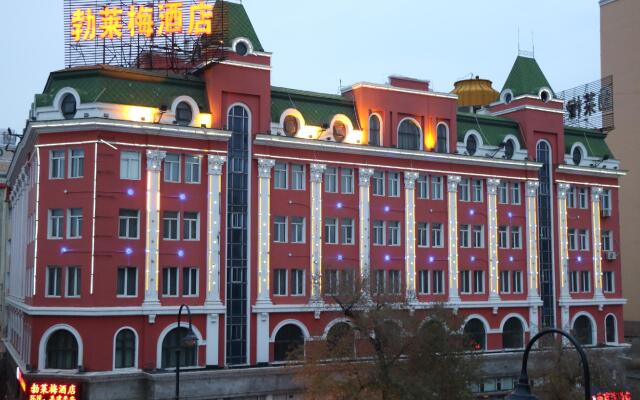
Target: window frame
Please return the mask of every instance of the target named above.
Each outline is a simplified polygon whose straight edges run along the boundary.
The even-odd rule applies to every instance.
[[[49,179],[54,180],[65,179],[65,163],[66,153],[64,149],[53,149],[49,151]],[[53,174],[54,168],[54,164],[58,164],[58,175],[54,176]],[[56,157],[54,153],[60,153],[62,157]]]
[[[161,290],[162,297],[169,298],[174,298],[180,296],[180,269],[176,266],[166,266],[162,268],[162,292]],[[175,294],[171,294],[172,283],[172,279],[175,279]],[[175,276],[171,277],[172,271],[175,271]]]
[[[133,266],[120,266],[117,268],[116,283],[116,298],[133,298],[138,297],[138,268]],[[134,271],[133,277],[135,282],[134,281],[133,287],[135,290],[134,294],[128,294],[129,282],[129,271]],[[120,271],[124,272],[123,273],[123,294],[118,294],[118,284]]]
[[[291,217],[291,243],[296,244],[302,244],[306,243],[306,221],[305,217]],[[299,233],[299,237],[298,238],[297,233]]]
[[[47,239],[52,240],[60,240],[64,238],[64,229],[65,209],[48,209],[48,220]],[[58,235],[53,235],[54,223],[54,218],[56,219],[57,227],[56,225]],[[61,215],[54,216],[53,213],[55,211],[60,211]]]
[[[199,297],[199,285],[200,277],[199,268],[194,266],[188,266],[182,268],[182,290],[181,292],[183,297]],[[192,273],[195,272],[195,282],[192,282]]]
[[[164,182],[169,183],[181,183],[181,169],[182,158],[181,154],[177,153],[167,153],[164,159],[163,165],[164,171],[163,178]],[[177,160],[170,159],[170,157],[177,157]],[[173,170],[177,167],[177,171]]]
[[[68,150],[68,169],[69,179],[79,179],[84,177],[84,172],[85,150],[82,148],[73,148]],[[81,152],[81,156],[75,155],[73,153],[77,151]],[[73,171],[78,168],[78,171]]]
[[[180,240],[180,212],[174,211],[165,210],[162,215],[163,231],[163,240],[171,241],[175,241]],[[172,232],[172,229],[167,229],[167,222],[172,225],[176,225],[173,227],[175,228]],[[167,217],[167,213],[175,214],[175,218]],[[167,233],[174,233],[169,238],[167,235]]]
[[[133,150],[123,150],[120,154],[120,180],[141,180],[141,163],[142,165],[141,157],[142,159],[141,152]],[[137,170],[135,170],[134,176],[130,176],[129,174],[134,171],[132,163],[137,163]],[[123,163],[126,163],[126,168],[123,168]],[[129,156],[131,157],[124,157]]]
[[[182,212],[183,228],[183,237],[182,235],[184,241],[198,241],[200,238],[200,213],[194,211]],[[195,218],[189,218],[189,217],[195,213]],[[195,233],[195,236],[192,234]],[[189,227],[189,229],[186,228]]]
[[[83,208],[69,208],[67,210],[66,235],[67,239],[82,239],[83,212]],[[80,215],[73,215],[73,212],[79,210]],[[72,230],[76,229],[77,231],[75,235],[72,234]]]
[[[385,190],[385,172],[376,170],[373,174],[371,178],[371,192],[372,196],[380,197],[385,196],[386,191]]]
[[[65,297],[72,298],[77,298],[81,297],[81,266],[70,266],[66,268],[65,294]],[[73,286],[71,281],[72,271],[74,271],[73,275],[76,275],[73,282]],[[69,290],[73,288],[74,289],[72,294]]]
[[[136,240],[140,238],[140,210],[128,209],[119,209],[119,224],[118,239],[127,239]],[[136,226],[136,237],[128,236],[131,229],[131,220],[135,220]],[[122,226],[123,219],[127,221],[125,223],[126,225],[126,236],[120,235]],[[123,216],[122,213],[124,211],[132,211],[136,213],[136,216]]]
[[[61,298],[63,289],[62,284],[63,275],[62,272],[62,267],[58,265],[48,265],[46,268],[45,297],[50,298]],[[52,282],[51,281],[52,277],[50,272],[54,270],[53,293],[50,291]]]
[[[301,268],[291,268],[290,281],[291,285],[290,296],[305,296],[305,270]],[[299,282],[296,281],[298,273],[301,275]],[[300,287],[300,291],[296,290],[298,287],[298,283]]]
[[[185,167],[185,175],[184,180],[185,184],[200,184],[202,180],[202,157],[199,155],[184,155]]]
[[[276,161],[274,165],[273,188],[277,190],[288,190],[288,164],[286,163]]]
[[[288,217],[284,216],[274,216],[273,223],[273,231],[274,229],[273,242],[276,243],[288,243]],[[282,228],[284,230],[282,233]]]
[[[344,245],[355,245],[355,226],[353,218],[340,218],[340,243]]]
[[[324,191],[327,193],[339,193],[338,182],[338,167],[327,167],[324,174]]]
[[[400,197],[401,188],[400,187],[400,173],[398,172],[390,172],[387,174],[388,182],[388,196],[391,197]]]
[[[388,233],[387,240],[388,238],[387,245],[390,246],[401,246],[402,241],[401,238],[401,221],[387,221],[387,225]]]
[[[305,183],[306,175],[306,169],[304,164],[290,164],[291,172],[291,190],[305,191],[306,187]],[[300,170],[295,169],[300,166]]]
[[[382,220],[374,220],[372,226],[373,224],[373,246],[384,246],[386,243],[386,222]],[[381,240],[378,242],[378,232],[382,233],[380,236]]]
[[[324,238],[323,242],[326,244],[335,245],[339,244],[339,240],[338,225],[339,225],[338,218],[334,217],[324,217]]]
[[[340,188],[342,194],[353,194],[355,189],[354,188],[354,168],[348,168],[340,167]]]

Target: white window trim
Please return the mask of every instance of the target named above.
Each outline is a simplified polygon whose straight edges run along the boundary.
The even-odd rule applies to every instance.
[[[176,222],[177,226],[176,227],[176,238],[174,239],[165,237],[165,232],[166,234],[164,223],[166,219],[164,215],[165,212],[175,212],[167,210],[163,212],[162,217],[163,232],[162,236],[162,240],[169,241],[179,241],[181,238],[180,234],[181,232],[181,228],[180,230],[181,223],[180,212],[176,211],[176,217],[177,215]]]
[[[77,362],[78,366],[83,366],[83,349],[84,351],[83,342],[81,336],[77,330],[71,326],[66,324],[56,324],[47,329],[42,335],[40,339],[38,351],[38,369],[41,371],[51,372],[58,371],[66,372],[77,371],[78,368],[71,370],[64,370],[46,369],[46,346],[48,341],[52,334],[59,330],[66,330],[74,336],[76,340],[78,348],[78,355]]]
[[[302,273],[302,293],[298,294],[293,294],[293,292],[292,291],[290,295],[293,297],[302,297],[306,295],[306,271],[302,268],[294,268],[290,271],[292,271],[290,279],[291,278],[293,278],[293,272],[294,270],[301,271]],[[293,289],[293,284],[292,287]]]
[[[81,296],[81,287],[82,289],[81,280],[81,267],[76,265],[72,265],[65,268],[66,272],[65,289],[65,297],[68,298],[80,298]],[[77,283],[78,289],[78,294],[76,295],[70,295],[69,292],[69,277],[71,268],[74,268],[80,271],[79,278],[80,278]]]
[[[289,294],[289,283],[288,281],[290,278],[289,270],[286,268],[278,268],[274,269],[274,276],[276,277],[276,282],[279,282],[277,274],[275,272],[278,271],[284,271],[285,276],[284,283],[284,294],[277,293],[275,292],[276,286],[275,282],[273,282],[273,288],[272,295],[275,297],[287,297]]]
[[[60,180],[65,179],[66,175],[65,176],[66,171],[64,170],[66,167],[65,161],[66,153],[64,150],[60,149],[53,149],[49,151],[49,179],[52,180]],[[63,170],[61,171],[62,173],[60,177],[53,177],[52,174],[53,168],[53,164],[54,158],[52,153],[56,151],[59,151],[63,153],[63,156],[61,160],[61,165]]]
[[[276,224],[276,218],[284,218],[284,223],[283,221],[284,229],[283,240],[276,240],[275,235],[273,235],[274,237],[273,242],[276,243],[287,243],[289,242],[288,238],[289,232],[288,226],[289,222],[289,220],[288,216],[274,216],[274,220],[273,223],[274,227],[274,231],[277,231]]]
[[[138,297],[138,269],[137,267],[129,266],[119,266],[116,271],[116,298],[134,298]],[[125,272],[124,291],[127,292],[127,276],[126,271],[130,268],[131,268],[135,270],[135,279],[136,281],[134,286],[135,288],[135,292],[133,295],[123,294],[117,294],[117,272],[120,268],[125,270]]]
[[[68,179],[80,179],[84,178],[84,172],[83,175],[76,176],[72,176],[72,170],[73,160],[78,158],[83,160],[83,165],[86,156],[86,152],[85,152],[84,148],[70,148],[67,153],[68,157],[68,166],[67,175]],[[71,153],[75,150],[80,150],[84,153],[82,157],[73,157]]]
[[[188,242],[195,241],[199,241],[200,239],[200,212],[196,212],[196,217],[195,222],[196,220],[195,234],[196,232],[195,238],[188,238],[190,239],[183,238],[184,241],[190,241]],[[187,221],[193,221],[193,219],[186,219],[183,212],[183,217],[182,219],[184,224]]]
[[[292,217],[291,222],[292,227],[291,231],[292,235],[291,243],[294,244],[305,244],[306,242],[306,218],[304,217]],[[295,241],[293,236],[295,236],[295,229],[293,229],[294,221],[293,223],[293,218],[301,218],[302,220],[302,240],[300,241]],[[287,226],[285,226],[285,235],[287,230]]]
[[[379,123],[380,127],[379,132],[379,142],[378,146],[381,147],[385,146],[384,145],[383,138],[383,131],[384,133],[383,126],[383,122],[382,118],[380,114],[376,112],[372,112],[369,116],[368,121],[367,131],[368,143],[366,144],[370,145],[371,129],[370,130],[371,124],[371,118],[375,116],[378,118]]]
[[[58,265],[49,265],[51,266],[46,266],[45,271],[46,274],[45,279],[45,288],[44,292],[46,298],[61,298],[63,293],[63,287],[66,291],[66,285],[63,285],[64,274],[63,271],[63,267]],[[53,268],[56,268],[60,270],[60,278],[59,276],[60,284],[60,293],[56,295],[50,295],[48,291],[49,285],[49,281],[50,277],[49,270]]]
[[[60,224],[64,224],[65,218],[64,214],[65,210],[63,209],[48,209],[48,216],[47,239],[50,240],[60,240],[64,239],[64,229],[62,229],[63,233],[62,236],[52,236],[52,211],[55,210],[62,210],[63,212],[62,216],[60,219]]]
[[[71,236],[71,232],[72,222],[71,224],[72,217],[71,212],[72,208],[68,208],[67,210],[66,208],[66,238],[70,240],[75,240],[82,239],[82,223],[80,223],[80,226],[78,230],[79,235],[77,236]],[[82,220],[84,219],[83,210],[82,208],[77,208],[81,210],[80,219]]]
[[[184,277],[184,271],[187,270],[196,270],[195,294],[184,294],[184,289],[185,281],[183,278],[182,287],[183,285],[182,290],[179,294],[183,297],[190,298],[194,298],[199,297],[200,293],[200,270],[198,267],[194,266],[187,266],[182,268],[182,272]]]
[[[182,155],[178,153],[170,153],[166,155],[168,155],[177,155],[178,157],[177,163],[178,169],[177,176],[177,180],[168,180],[166,179],[166,175],[167,165],[166,156],[165,157],[163,164],[163,182],[168,183],[181,183],[182,181]]]
[[[139,337],[137,331],[133,328],[129,326],[125,326],[118,329],[115,333],[113,337],[113,344],[112,351],[113,349],[112,371],[134,371],[138,370],[139,346]],[[134,334],[135,341],[134,358],[134,366],[127,368],[116,368],[115,364],[116,356],[116,339],[119,333],[124,330],[131,330]]]
[[[135,237],[121,236],[120,235],[120,223],[122,218],[124,218],[128,220],[132,219],[134,217],[128,217],[130,216],[123,217],[119,215],[118,224],[118,235],[119,239],[125,239],[136,240],[140,238],[140,210],[135,210],[137,213],[137,230],[136,235]],[[127,223],[127,228],[129,224],[130,223]],[[127,234],[129,230],[130,229],[127,229]],[[122,209],[125,210],[130,210],[128,209]]]
[[[167,266],[162,268],[162,284],[161,291],[160,291],[163,298],[173,298],[180,297],[181,295],[181,288],[180,283],[181,281],[180,276],[181,268],[180,268],[176,266]],[[175,295],[167,294],[164,293],[165,279],[164,281],[164,270],[175,269],[176,271],[176,293]],[[170,289],[169,285],[166,289]]]
[[[142,157],[141,152],[134,150],[122,150],[120,154],[120,161],[119,159],[120,165],[119,164],[120,174],[120,179],[123,180],[131,180],[138,181],[142,179],[141,175]],[[122,163],[122,158],[125,153],[133,154],[134,153],[138,155],[138,173],[137,171],[138,178],[124,177],[123,178]],[[129,161],[132,159],[128,159]]]
[[[396,142],[398,145],[399,141],[399,133],[400,127],[402,123],[408,120],[414,123],[417,128],[418,128],[419,134],[419,147],[416,151],[423,151],[424,149],[424,137],[423,128],[421,124],[415,118],[411,117],[405,117],[400,120],[397,125],[396,134]],[[436,142],[436,147],[437,145],[437,140]]]
[[[184,157],[185,163],[185,175],[184,184],[197,185],[202,183],[202,155],[188,155]],[[190,170],[195,163],[188,163],[188,159],[197,159],[197,163],[198,179],[197,181],[193,181],[187,180],[187,171]],[[186,165],[189,164],[189,167]]]
[[[156,368],[161,370],[162,366],[162,344],[167,334],[173,330],[173,329],[178,328],[178,322],[175,322],[165,327],[158,337],[156,353]],[[186,367],[182,366],[180,368],[181,370],[186,369],[195,369],[200,368],[200,359],[198,356],[200,346],[207,345],[200,332],[194,323],[191,327],[198,340],[197,343],[195,354],[196,355],[195,366]],[[184,320],[180,325],[181,328],[188,328],[188,324]],[[166,370],[175,370],[175,368],[166,368]]]

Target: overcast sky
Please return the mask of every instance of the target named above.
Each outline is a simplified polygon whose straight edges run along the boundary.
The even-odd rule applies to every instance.
[[[434,90],[450,92],[455,81],[474,74],[492,80],[496,89],[500,90],[518,52],[518,29],[520,33],[520,48],[531,51],[533,31],[536,57],[554,90],[558,91],[597,79],[600,73],[599,8],[597,0],[362,0],[243,0],[265,50],[273,52],[272,85],[301,89],[337,93],[340,80],[344,85],[360,81],[385,83],[388,75],[395,74],[431,80]],[[0,65],[0,128],[23,129],[34,94],[42,92],[49,72],[64,67],[63,0],[3,1],[2,20],[0,27],[0,53],[3,59]]]

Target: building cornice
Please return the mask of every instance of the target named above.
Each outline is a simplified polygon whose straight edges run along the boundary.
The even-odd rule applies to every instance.
[[[347,88],[342,90],[342,94],[361,88],[366,88],[396,92],[421,95],[433,97],[437,97],[451,99],[456,99],[459,97],[457,95],[448,93],[436,92],[423,90],[404,88],[394,86],[387,84],[380,84],[365,82],[358,82]]]
[[[627,175],[627,171],[623,170],[615,170],[599,168],[564,165],[560,165],[556,168],[556,172],[566,173],[570,174],[591,176],[608,177],[619,177]]]
[[[564,111],[562,110],[546,107],[535,106],[529,105],[522,105],[498,111],[492,112],[489,114],[494,116],[498,116],[515,112],[525,110],[532,110],[560,114],[564,115]]]
[[[599,3],[599,4],[601,7],[615,2],[616,1],[618,0],[600,0]]]
[[[627,304],[627,299],[623,298],[605,298],[603,299],[560,299],[558,304],[561,306],[597,306],[601,308],[606,305],[623,305]]]

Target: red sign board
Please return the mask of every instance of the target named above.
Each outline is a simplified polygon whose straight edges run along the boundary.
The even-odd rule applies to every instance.
[[[28,386],[27,393],[27,400],[80,400],[79,391],[78,384],[49,381],[47,382],[33,382]]]
[[[632,397],[631,392],[627,391],[622,391],[618,392],[605,392],[592,395],[592,400],[632,400]]]

